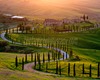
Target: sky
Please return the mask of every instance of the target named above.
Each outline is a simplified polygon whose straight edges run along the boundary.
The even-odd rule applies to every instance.
[[[43,18],[48,17],[65,17],[70,16],[68,17],[74,16],[78,16],[84,14],[95,15],[95,16],[100,14],[100,0],[0,0],[0,12],[7,13],[22,15],[28,16],[32,16],[45,17]]]

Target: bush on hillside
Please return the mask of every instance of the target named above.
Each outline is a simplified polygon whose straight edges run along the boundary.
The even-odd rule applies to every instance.
[[[8,44],[8,42],[6,41],[0,41],[0,51],[5,51],[5,46],[9,45]]]
[[[8,42],[6,41],[0,41],[0,47],[4,47],[8,45]]]

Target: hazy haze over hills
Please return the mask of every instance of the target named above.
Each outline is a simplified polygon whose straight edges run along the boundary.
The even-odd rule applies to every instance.
[[[0,12],[4,13],[8,13],[18,15],[31,16],[35,17],[33,16],[37,17],[46,18],[50,17],[50,18],[52,17],[57,18],[70,16],[68,17],[77,16],[78,16],[82,14],[88,14],[92,16],[93,15],[94,17],[99,16],[100,16],[100,0],[0,0]]]

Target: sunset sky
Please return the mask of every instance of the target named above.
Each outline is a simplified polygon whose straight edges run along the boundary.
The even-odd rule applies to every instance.
[[[100,13],[100,0],[0,0],[0,12],[7,13],[22,15],[32,16],[47,17],[60,17],[73,16],[77,16],[83,14],[99,15]]]

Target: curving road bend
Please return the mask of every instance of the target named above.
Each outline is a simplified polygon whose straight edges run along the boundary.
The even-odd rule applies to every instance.
[[[6,41],[10,43],[11,43],[13,42],[5,38],[5,34],[7,34],[5,32],[1,34],[1,38]]]
[[[10,43],[12,43],[12,41],[7,39],[5,36],[7,34],[5,32],[1,34],[0,37],[4,40]],[[21,43],[13,42],[15,44],[19,44]]]

